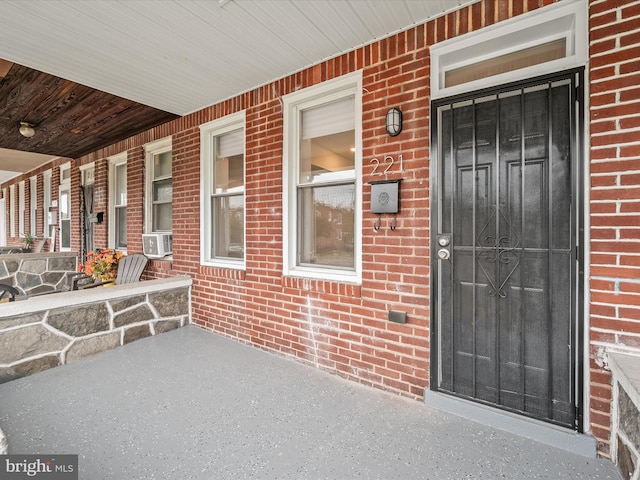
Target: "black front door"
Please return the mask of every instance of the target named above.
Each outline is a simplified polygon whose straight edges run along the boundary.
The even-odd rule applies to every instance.
[[[437,103],[434,107],[436,167],[434,259],[435,365],[436,389],[562,425],[576,428],[577,358],[577,285],[576,130],[576,75],[572,74]]]

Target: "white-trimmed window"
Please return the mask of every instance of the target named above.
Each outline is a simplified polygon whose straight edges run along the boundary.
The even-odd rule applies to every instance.
[[[201,263],[217,263],[240,266],[244,265],[245,249],[245,112],[239,112],[214,121],[201,126],[201,169],[202,189],[201,218],[202,225],[201,252]]]
[[[145,145],[146,161],[146,201],[145,232],[150,233],[172,231],[172,137],[167,138]]]
[[[43,235],[46,237],[53,237],[51,230],[51,226],[56,223],[52,216],[51,210],[52,196],[52,170],[48,170],[43,173],[43,222]]]
[[[33,237],[37,236],[37,177],[33,175],[30,179],[30,232]]]
[[[109,187],[110,191],[109,200],[109,245],[113,245],[118,250],[127,250],[127,153],[124,152],[116,156],[109,158]]]
[[[71,172],[69,163],[60,166],[59,206],[59,218],[60,240],[60,251],[71,251],[71,210],[72,206],[71,201],[71,180],[70,176]]]
[[[17,205],[16,200],[15,184],[11,184],[9,188],[10,194],[10,202],[9,206],[10,212],[10,236],[15,239],[16,235],[16,209]]]
[[[284,210],[283,235],[284,273],[288,275],[359,282],[361,278],[361,98],[361,73],[357,72],[283,97],[284,115]]]
[[[19,200],[18,198],[19,206],[19,234],[22,238],[26,234],[25,227],[25,218],[26,200],[25,185],[25,181],[20,181],[18,185],[19,185]]]

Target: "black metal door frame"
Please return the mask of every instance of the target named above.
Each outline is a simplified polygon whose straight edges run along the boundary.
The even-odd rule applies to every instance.
[[[584,97],[584,68],[577,68],[566,71],[502,85],[432,101],[431,108],[431,162],[430,166],[431,232],[430,237],[431,253],[430,308],[431,314],[430,353],[430,390],[438,391],[440,372],[439,329],[439,300],[438,296],[439,260],[437,255],[438,247],[438,225],[440,188],[439,183],[438,128],[438,108],[443,105],[482,97],[517,88],[529,87],[550,82],[571,79],[573,83],[571,143],[572,147],[572,216],[575,220],[575,262],[571,273],[573,288],[572,342],[575,347],[571,356],[572,371],[574,376],[571,386],[575,411],[574,430],[583,431],[584,353],[584,247],[585,241],[584,218],[584,130],[585,126]]]

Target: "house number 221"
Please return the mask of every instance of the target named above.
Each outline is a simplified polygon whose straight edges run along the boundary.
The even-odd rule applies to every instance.
[[[371,175],[376,176],[387,174],[391,170],[394,165],[396,165],[396,161],[393,156],[389,155],[385,155],[382,162],[378,158],[374,157],[369,162],[375,164]],[[402,154],[398,154],[398,161],[399,167],[400,172],[403,172],[403,161]],[[381,171],[379,170],[386,164],[388,165]]]

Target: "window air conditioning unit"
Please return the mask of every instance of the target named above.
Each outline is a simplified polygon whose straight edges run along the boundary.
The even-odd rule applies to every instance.
[[[143,252],[148,258],[161,258],[172,253],[172,234],[168,233],[154,233],[150,234],[142,234]]]

